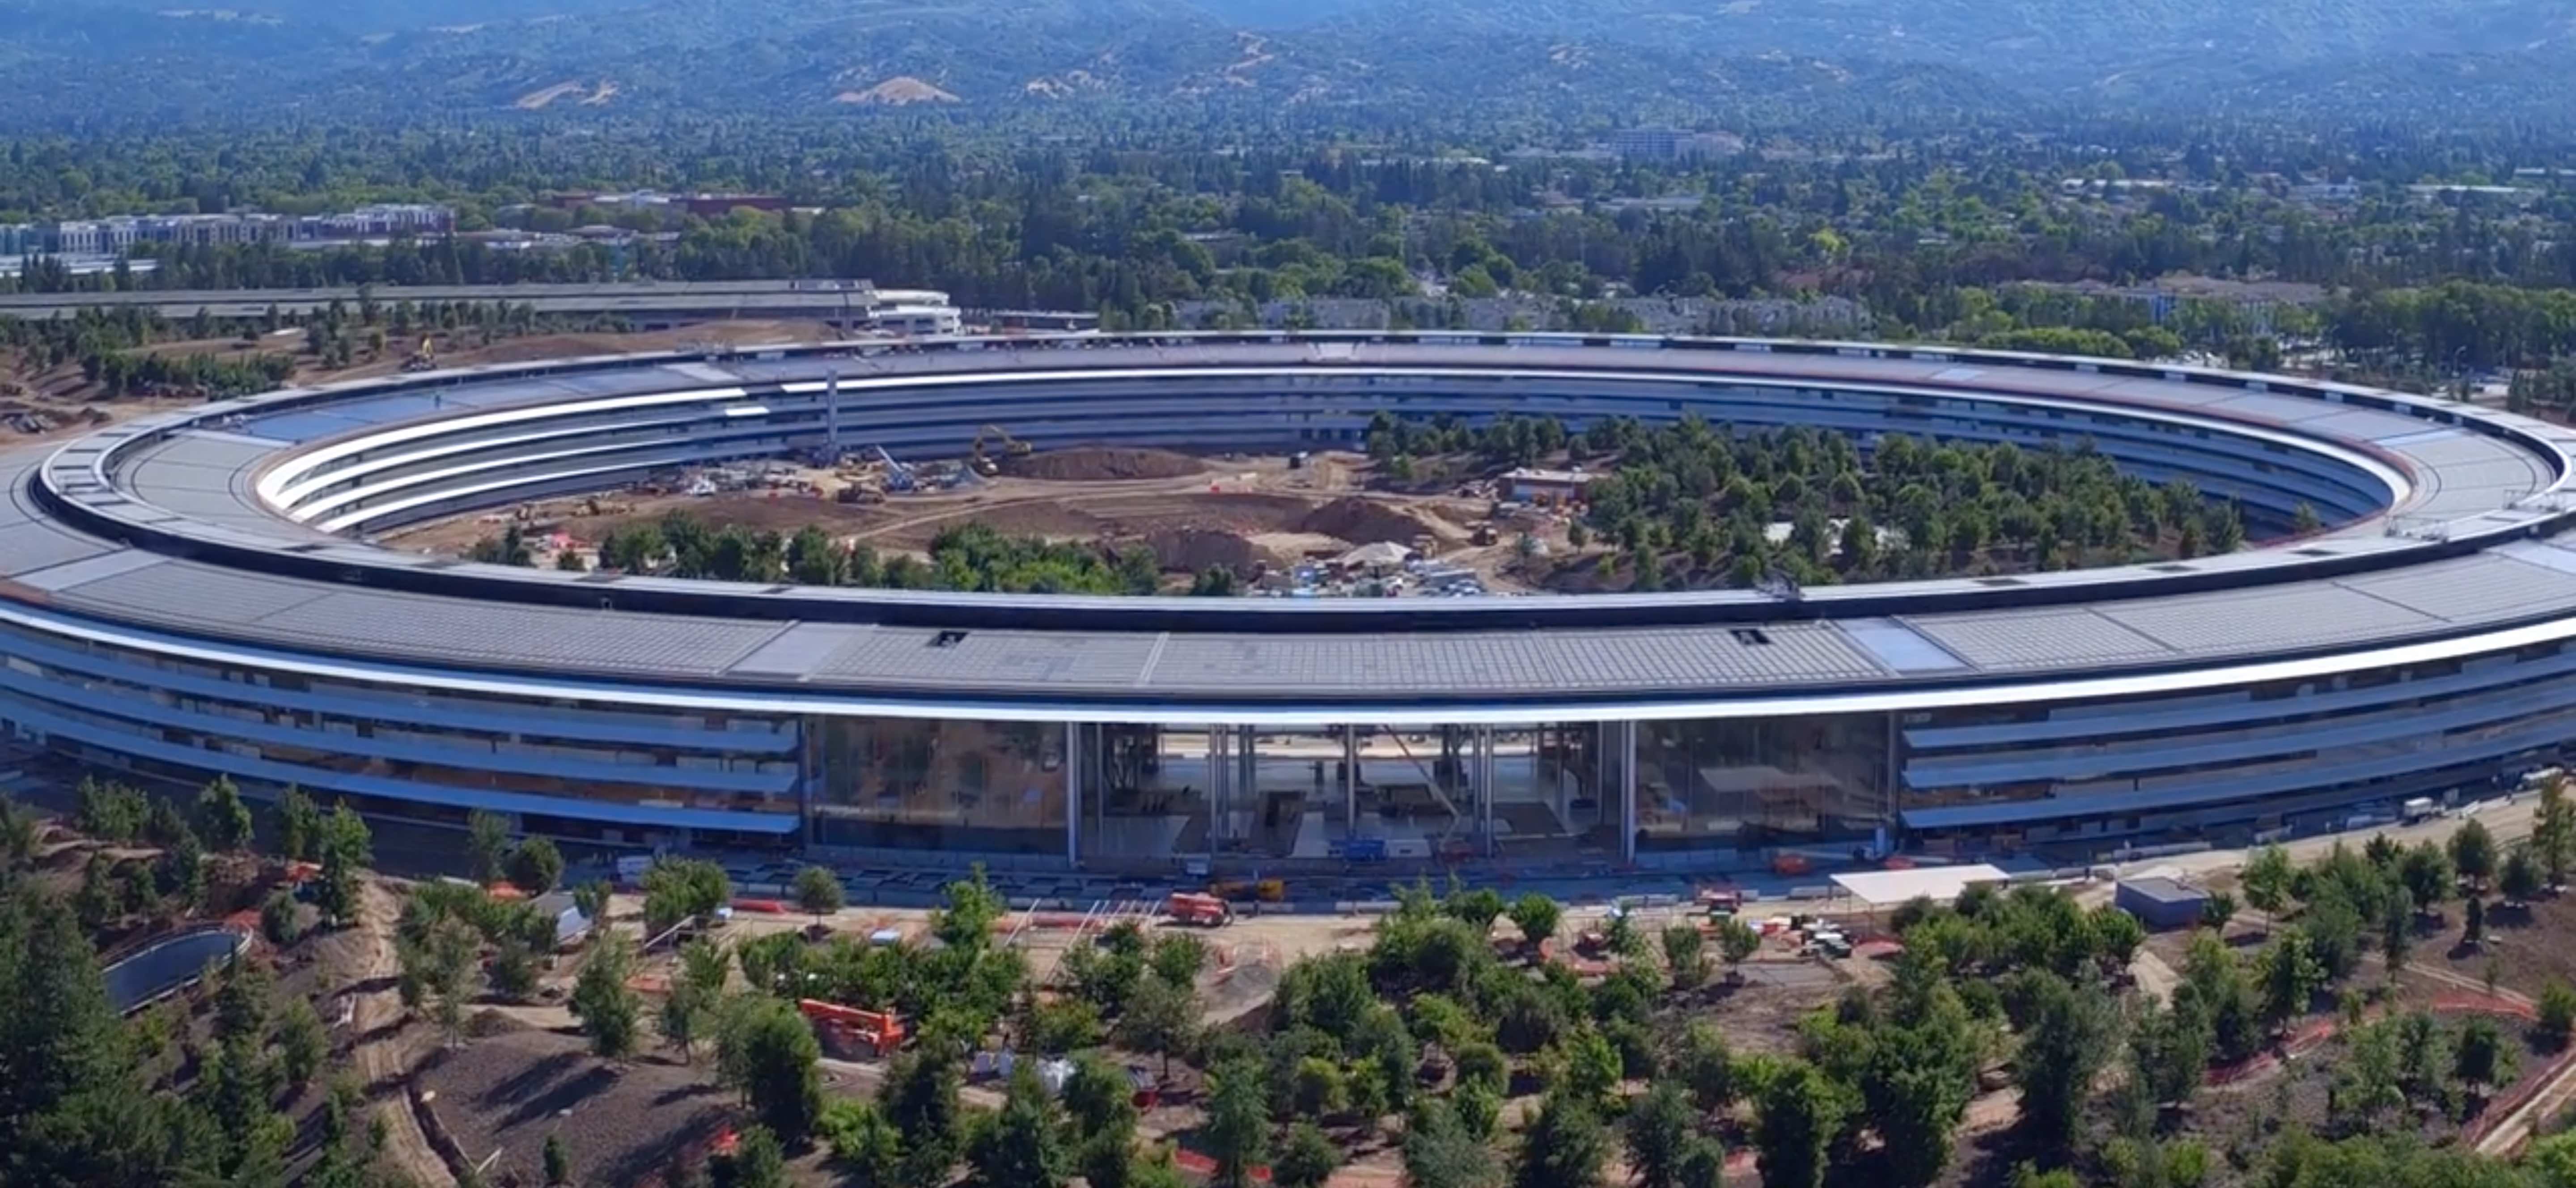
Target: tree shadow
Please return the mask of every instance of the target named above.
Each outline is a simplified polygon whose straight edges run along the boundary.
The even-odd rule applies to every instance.
[[[616,1070],[604,1064],[593,1066],[579,1075],[558,1083],[515,1107],[497,1123],[496,1129],[507,1129],[568,1110],[586,1099],[614,1088],[619,1078]]]
[[[489,1087],[475,1098],[477,1106],[491,1107],[526,1099],[540,1092],[559,1077],[579,1066],[587,1058],[584,1053],[567,1051],[552,1054],[534,1062],[512,1075]]]
[[[656,1107],[666,1106],[695,1097],[722,1093],[721,1088],[713,1083],[701,1081],[667,1088],[652,1098],[652,1104]]]
[[[715,1130],[724,1124],[729,1112],[720,1107],[709,1106],[663,1132],[657,1139],[638,1144],[605,1163],[594,1183],[625,1185],[659,1182],[660,1174],[682,1155],[707,1146]]]

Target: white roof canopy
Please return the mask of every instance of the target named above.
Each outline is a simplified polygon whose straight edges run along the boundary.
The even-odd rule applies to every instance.
[[[1950,902],[1971,885],[2007,883],[2007,873],[1989,863],[1836,874],[1830,880],[1845,892],[1863,899],[1874,907],[1895,905],[1926,897],[1936,902]]]

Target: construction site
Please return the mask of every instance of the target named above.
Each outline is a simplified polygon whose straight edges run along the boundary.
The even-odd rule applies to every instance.
[[[710,524],[790,534],[815,525],[844,545],[889,554],[923,555],[943,530],[976,523],[1010,536],[1092,544],[1112,553],[1139,546],[1150,550],[1173,592],[1212,568],[1230,572],[1246,594],[1280,597],[1391,597],[1543,592],[1556,572],[1547,559],[1569,554],[1567,505],[1512,502],[1491,479],[1425,492],[1393,488],[1365,455],[1343,452],[1256,455],[1100,445],[1036,451],[998,427],[986,427],[955,458],[906,463],[871,448],[831,459],[772,460],[668,472],[614,492],[525,504],[499,512],[429,523],[390,533],[385,543],[427,552],[460,553],[508,525],[536,544],[535,564],[553,566],[567,550],[592,567],[600,541],[616,530],[682,511]]]

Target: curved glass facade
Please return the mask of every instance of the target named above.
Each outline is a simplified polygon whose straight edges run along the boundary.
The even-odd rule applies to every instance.
[[[2143,836],[2224,835],[2330,821],[2408,797],[2480,790],[2562,757],[2576,729],[2576,650],[2555,643],[2449,661],[2198,694],[1933,711],[1515,725],[1336,723],[1249,727],[669,711],[599,700],[470,695],[193,661],[11,625],[0,629],[0,720],[10,733],[96,763],[192,781],[220,771],[258,791],[292,783],[388,815],[455,824],[476,808],[512,814],[533,831],[618,844],[810,845],[830,852],[984,855],[1022,865],[1164,870],[1184,861],[1231,869],[1387,861],[1672,866],[1747,864],[1782,846],[1839,852],[1894,832],[1914,846],[2087,846]]]

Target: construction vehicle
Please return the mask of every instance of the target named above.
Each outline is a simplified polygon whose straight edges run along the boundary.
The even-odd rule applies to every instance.
[[[908,493],[918,489],[920,482],[914,466],[895,460],[880,444],[868,447],[884,467],[886,476],[885,487],[890,493]]]
[[[437,362],[434,347],[433,336],[424,335],[415,351],[405,358],[401,365],[401,371],[408,373],[429,371],[435,369]]]
[[[1214,927],[1230,923],[1233,917],[1232,908],[1225,900],[1213,895],[1185,892],[1175,892],[1170,895],[1165,904],[1165,914],[1175,923]]]
[[[1206,888],[1206,894],[1228,901],[1277,903],[1286,901],[1285,880],[1269,878],[1256,880],[1238,879],[1212,881]]]
[[[826,1049],[843,1055],[887,1056],[901,1046],[906,1034],[901,1019],[892,1013],[868,1011],[812,999],[799,1001],[799,1009],[815,1028]]]
[[[1000,427],[988,424],[979,429],[970,447],[970,456],[974,468],[978,473],[990,476],[998,473],[998,467],[986,453],[988,441],[998,444],[1007,458],[1016,459],[1028,457],[1035,451],[1030,444],[1014,437]]]

